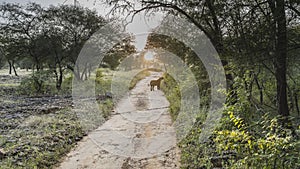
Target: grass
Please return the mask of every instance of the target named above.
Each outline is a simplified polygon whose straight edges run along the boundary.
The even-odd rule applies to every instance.
[[[85,133],[81,130],[81,126],[77,120],[77,116],[71,113],[70,109],[65,109],[58,112],[51,114],[33,115],[25,119],[17,128],[10,130],[9,134],[1,137],[1,146],[5,151],[5,157],[0,163],[0,168],[49,168],[56,164],[61,158],[63,156],[75,145],[76,141],[80,140]]]
[[[6,84],[0,84],[0,87],[16,87],[20,85],[16,83],[9,83],[11,84],[8,83]]]
[[[110,117],[113,106],[114,105],[112,99],[107,99],[105,100],[100,103],[99,104],[99,108],[103,115],[103,116],[106,120]]]
[[[19,169],[28,168],[32,169],[39,168],[54,168],[61,160],[76,144],[79,141],[87,134],[82,125],[80,120],[77,115],[73,112],[71,108],[66,105],[63,109],[45,113],[31,111],[29,112],[23,111],[16,113],[22,115],[21,119],[17,117],[11,118],[10,115],[14,113],[7,111],[2,111],[0,115],[4,117],[0,121],[0,169],[9,169],[14,168]],[[106,120],[109,116],[113,106],[112,100],[107,98],[98,102],[101,112]],[[101,86],[101,89],[109,90],[111,76],[109,72],[106,71],[102,77],[97,79],[96,88]],[[11,101],[1,97],[1,102],[7,105],[13,104],[14,106],[18,107],[18,100],[16,95],[16,101]],[[10,82],[0,84],[0,87],[8,87],[17,88],[19,84],[11,84]],[[71,79],[70,77],[65,85],[71,90]],[[93,125],[91,130],[97,126]],[[29,114],[29,116],[25,116],[25,114]]]
[[[61,159],[64,156],[76,145],[76,142],[81,140],[87,133],[84,132],[76,114],[72,113],[71,108],[66,108],[62,110],[51,114],[33,115],[25,119],[17,128],[10,130],[8,134],[0,136],[0,146],[5,150],[5,157],[0,162],[0,169],[12,168],[50,168],[57,164]],[[107,117],[112,108],[111,101],[107,100],[99,104],[102,109],[102,113]]]
[[[172,121],[175,121],[179,112],[181,104],[181,96],[178,84],[177,83],[173,77],[166,73],[164,75],[164,80],[162,84],[161,83],[161,88],[170,104],[170,113]]]

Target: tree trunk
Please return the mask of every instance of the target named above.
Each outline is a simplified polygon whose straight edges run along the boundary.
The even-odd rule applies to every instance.
[[[9,73],[11,76],[12,72],[12,64],[9,60],[8,62],[9,64]]]
[[[14,65],[14,61],[12,61],[12,66],[15,76],[19,76],[18,75],[16,71],[16,69]]]
[[[263,94],[263,88],[259,83],[258,78],[255,74],[254,80],[255,79],[256,84],[260,94],[260,104],[263,104],[263,99],[264,101]]]
[[[285,117],[289,115],[289,112],[287,98],[287,88],[286,69],[287,47],[287,41],[286,22],[285,9],[284,4],[285,4],[284,0],[276,0],[275,3],[274,17],[276,29],[276,34],[275,55],[275,72],[277,88],[277,94],[278,114],[285,116]]]
[[[298,116],[300,116],[300,111],[298,101],[298,96],[297,92],[299,91],[295,91],[294,95],[295,105]]]
[[[75,77],[78,81],[81,81],[80,76],[79,68],[78,65],[74,65],[77,67],[76,69],[73,67],[69,65],[67,65],[67,68],[72,71]]]
[[[61,90],[62,78],[62,73],[61,68],[59,68],[59,72],[58,73],[55,67],[54,70],[56,81],[56,88],[59,92]]]
[[[59,76],[56,87],[58,91],[59,90],[60,92],[61,88],[61,87],[63,79],[63,71],[61,67],[59,69]]]
[[[56,65],[55,67],[56,81],[56,88],[59,92],[61,89],[63,78],[63,69],[60,61],[57,61],[58,69],[58,73],[57,70]]]

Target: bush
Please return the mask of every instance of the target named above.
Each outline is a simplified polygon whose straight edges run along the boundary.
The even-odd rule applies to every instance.
[[[251,131],[251,128],[244,123],[242,119],[235,116],[232,111],[227,113],[229,117],[235,127],[235,130],[223,130],[216,132],[217,134],[215,141],[218,153],[221,153],[225,151],[232,151],[236,152],[238,158],[233,159],[225,166],[229,166],[232,168],[258,168],[275,169],[300,168],[300,158],[299,160],[300,153],[296,150],[300,150],[300,143],[298,139],[293,135],[291,130],[282,127],[278,122],[281,117],[279,116],[272,118],[271,119],[267,113],[257,125],[260,125],[262,129],[259,131]]]
[[[73,75],[71,74],[70,76],[65,78],[62,83],[62,87],[60,93],[64,95],[70,95],[72,92],[72,87]]]
[[[166,73],[163,75],[164,79],[162,82],[161,86],[161,90],[165,93],[166,97],[170,103],[170,114],[173,121],[176,120],[178,114],[180,109],[181,103],[181,95],[179,87],[177,83],[174,78],[170,75]]]
[[[104,76],[104,70],[100,69],[97,69],[96,74],[95,85],[95,89],[96,95],[104,95],[108,92],[111,91],[111,79]]]
[[[111,99],[107,99],[103,101],[102,100],[100,105],[99,103],[99,108],[102,113],[104,118],[107,120],[108,120],[109,116],[110,118],[111,112],[112,110],[114,105],[112,100]]]
[[[55,83],[53,79],[54,77],[51,71],[46,70],[45,72],[44,70],[42,71],[34,72],[31,76],[22,80],[20,85],[18,88],[19,94],[26,95],[49,94],[52,94],[56,92],[55,85]]]
[[[265,169],[287,169],[300,168],[300,155],[299,151],[300,147],[299,134],[300,134],[299,129],[293,130],[300,127],[298,123],[293,123],[294,127],[290,127],[292,124],[292,118],[288,120],[291,124],[286,126],[282,126],[283,117],[279,116],[276,116],[277,113],[270,109],[263,108],[257,109],[254,108],[246,92],[243,88],[241,80],[236,78],[235,90],[236,98],[228,97],[227,103],[220,124],[216,129],[214,133],[209,139],[209,141],[201,144],[199,140],[201,125],[196,125],[186,138],[180,142],[181,154],[182,152],[181,159],[182,168],[198,168],[234,168],[238,169],[242,168]],[[196,123],[200,124],[202,121],[197,121]],[[266,113],[266,111],[270,111],[270,113]]]

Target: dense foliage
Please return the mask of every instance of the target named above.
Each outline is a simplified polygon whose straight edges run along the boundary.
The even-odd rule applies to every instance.
[[[285,10],[286,28],[281,28],[286,30],[287,39],[283,45],[287,47],[286,57],[279,50],[284,50],[279,45],[278,32],[284,33],[278,27],[274,28],[274,24],[278,24],[278,14],[279,2],[276,2],[278,6],[274,7],[272,2],[266,1],[233,2],[215,1],[204,1],[199,3],[192,1],[143,1],[143,5],[148,12],[153,8],[168,12],[179,17],[186,17],[199,27],[210,39],[219,53],[225,69],[228,86],[227,93],[227,101],[221,122],[208,142],[203,143],[198,140],[203,126],[203,118],[199,118],[189,135],[179,143],[182,151],[181,162],[183,168],[210,168],[217,167],[240,168],[299,168],[300,160],[298,151],[299,147],[299,77],[298,60],[299,50],[299,14],[297,10],[300,5],[296,2],[285,1]],[[208,106],[210,99],[210,83],[205,69],[193,51],[184,44],[173,38],[153,33],[148,37],[147,49],[162,48],[173,53],[184,61],[191,69],[198,82],[201,100],[207,100],[201,106]],[[163,88],[171,105],[171,114],[174,115],[180,108],[180,91],[177,83],[167,77],[165,81],[167,87]],[[282,94],[284,86],[286,86],[286,97]],[[280,60],[282,56],[287,60]],[[130,11],[134,9],[126,8]]]

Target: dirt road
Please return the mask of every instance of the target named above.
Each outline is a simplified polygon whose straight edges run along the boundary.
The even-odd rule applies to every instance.
[[[150,80],[158,78],[162,73],[152,73],[150,76],[137,83],[136,87],[129,92],[128,95],[121,99],[117,105],[113,114],[109,120],[82,140],[74,150],[68,154],[65,160],[60,164],[59,169],[80,169],[84,168],[97,169],[129,169],[133,168],[140,169],[174,169],[179,168],[179,156],[180,152],[176,146],[176,137],[168,109],[169,104],[162,92],[158,90],[150,91],[150,86],[148,86]]]

